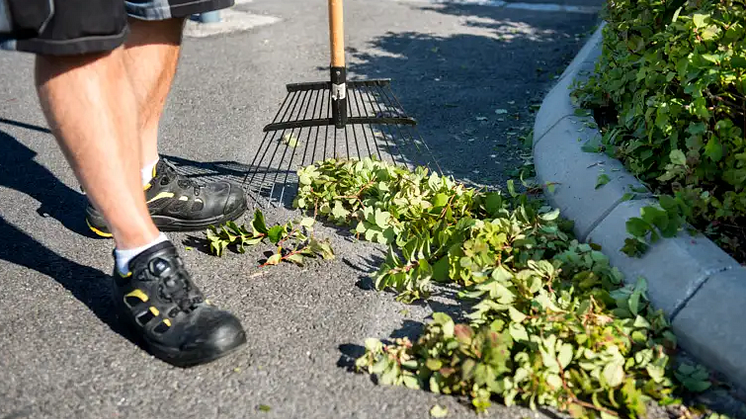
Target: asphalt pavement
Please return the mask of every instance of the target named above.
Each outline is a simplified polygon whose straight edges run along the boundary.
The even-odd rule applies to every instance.
[[[86,201],[44,121],[33,90],[32,56],[0,53],[0,225],[0,418],[264,418],[425,418],[434,403],[449,406],[449,417],[475,417],[471,409],[454,398],[424,392],[375,385],[370,377],[349,371],[366,337],[415,336],[432,311],[459,310],[453,298],[445,294],[424,305],[406,306],[395,301],[393,294],[372,291],[370,275],[382,257],[381,249],[329,228],[320,228],[318,234],[330,238],[338,256],[333,261],[298,267],[256,268],[266,248],[217,258],[202,252],[202,233],[170,234],[201,287],[213,301],[237,314],[248,331],[249,343],[239,353],[214,363],[184,371],[155,360],[128,339],[115,322],[108,298],[107,275],[112,269],[111,241],[93,238],[86,230],[83,215]],[[444,170],[463,182],[500,187],[523,161],[518,138],[533,126],[532,112],[597,23],[600,0],[564,0],[559,8],[536,2],[512,3],[469,1],[442,3],[422,1],[346,1],[348,59],[351,76],[367,78],[387,77],[406,110],[419,121],[419,129]],[[186,38],[175,84],[161,126],[161,152],[199,180],[220,177],[240,179],[262,137],[262,127],[271,120],[285,95],[285,83],[327,79],[328,31],[325,2],[258,0],[237,5],[235,11],[278,19],[257,19],[262,25],[242,31]],[[525,409],[494,406],[487,417],[519,418],[544,416]],[[271,221],[284,221],[294,213],[279,208],[268,215]]]

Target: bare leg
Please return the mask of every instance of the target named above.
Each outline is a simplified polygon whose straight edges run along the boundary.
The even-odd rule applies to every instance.
[[[158,159],[157,143],[158,137],[158,125],[176,72],[184,24],[184,19],[173,19],[162,21],[143,21],[131,18],[129,22],[131,31],[125,46],[125,66],[132,82],[137,99],[140,118],[140,128],[141,154],[140,163],[141,167],[153,162]]]
[[[41,105],[50,126],[61,148],[92,203],[105,217],[119,249],[137,248],[153,241],[159,233],[151,219],[145,202],[140,179],[140,144],[138,140],[138,117],[136,100],[124,62],[124,50],[119,48],[107,54],[61,57],[36,56],[36,83]]]

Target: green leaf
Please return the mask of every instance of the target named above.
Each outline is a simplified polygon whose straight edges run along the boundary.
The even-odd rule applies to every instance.
[[[332,215],[337,219],[346,219],[350,212],[344,208],[341,201],[335,201],[334,206],[332,210]]]
[[[294,254],[287,256],[285,259],[293,263],[298,266],[303,266],[304,264],[304,257],[300,254]]]
[[[622,362],[618,361],[612,361],[605,366],[602,373],[605,383],[610,387],[616,387],[622,384],[625,375]]]
[[[271,228],[270,228],[267,234],[270,240],[273,244],[277,244],[283,237],[285,232],[285,230],[284,226],[278,225]]]
[[[639,310],[639,305],[641,294],[638,290],[635,290],[628,300],[628,307],[630,311],[633,316],[636,316]]]
[[[595,187],[595,189],[598,189],[603,186],[609,183],[610,181],[610,177],[606,174],[602,174],[598,175]]]
[[[555,221],[558,217],[559,219],[560,211],[559,209],[555,209],[547,213],[541,215],[540,218],[545,221]]]
[[[521,325],[516,323],[511,323],[509,327],[509,332],[511,337],[516,341],[528,341],[529,338],[525,328]]]
[[[441,193],[440,193],[434,196],[432,203],[434,208],[441,208],[445,206],[448,202],[449,198],[447,194]]]
[[[707,143],[705,147],[705,155],[714,161],[718,162],[722,159],[723,155],[723,149],[721,144],[718,140],[714,135]]]
[[[669,157],[670,159],[672,164],[679,165],[686,165],[686,158],[685,154],[681,151],[677,149],[670,151]]]
[[[445,256],[440,259],[432,266],[433,270],[433,279],[436,281],[443,282],[447,281],[450,277],[449,273],[450,269],[449,261],[447,256]]]
[[[279,254],[273,254],[273,255],[269,257],[265,263],[265,265],[276,265],[280,263],[282,259],[282,256]]]
[[[448,411],[447,407],[443,407],[439,405],[435,404],[430,410],[430,416],[436,418],[443,418],[447,416],[448,412]]]
[[[443,364],[440,360],[431,358],[427,360],[425,364],[427,368],[433,371],[437,371],[441,369],[443,365]]]
[[[382,229],[384,229],[388,226],[388,222],[390,218],[390,214],[388,212],[384,211],[376,210],[375,215],[375,221],[376,225]]]
[[[485,199],[485,208],[490,216],[494,216],[502,209],[503,205],[503,199],[501,194],[494,192],[486,194]]]
[[[288,134],[283,135],[282,139],[283,143],[288,145],[291,149],[296,147],[298,143],[298,139],[295,135],[291,133],[286,133]]]
[[[692,15],[692,22],[694,23],[695,27],[700,28],[706,25],[705,21],[709,19],[709,15],[697,13],[696,13]]]
[[[370,352],[377,353],[381,351],[382,351],[383,345],[381,341],[377,339],[373,338],[367,338],[364,343],[365,347],[366,350]]]
[[[562,388],[562,380],[559,375],[553,374],[549,374],[546,378],[546,382],[554,389],[558,389]]]
[[[514,181],[512,179],[507,181],[507,187],[508,191],[512,198],[517,196],[515,189]]]
[[[256,235],[259,234],[267,234],[268,231],[265,220],[264,215],[260,210],[255,210],[254,218],[252,222],[252,226]]]
[[[271,411],[271,407],[267,405],[261,404],[258,406],[258,410],[259,410],[262,412],[267,412]]]
[[[305,217],[300,220],[299,224],[304,227],[308,228],[312,227],[315,223],[315,221],[313,218],[309,217]]]
[[[558,355],[558,358],[561,368],[565,368],[569,365],[572,360],[573,356],[573,346],[568,343],[564,343],[560,348]]]
[[[644,237],[651,229],[651,225],[645,221],[641,218],[633,217],[626,221],[626,228],[628,233],[636,237]]]

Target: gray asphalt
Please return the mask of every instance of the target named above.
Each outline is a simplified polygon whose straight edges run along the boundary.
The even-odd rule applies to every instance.
[[[435,402],[448,406],[451,417],[475,417],[470,408],[453,398],[423,392],[375,385],[369,377],[348,371],[366,337],[414,336],[432,310],[458,310],[447,294],[425,305],[407,306],[396,302],[391,294],[370,290],[370,275],[380,261],[381,249],[322,227],[318,234],[331,238],[338,259],[301,268],[285,266],[263,270],[256,268],[264,249],[217,258],[203,253],[198,246],[202,233],[170,235],[205,292],[217,303],[239,315],[249,333],[249,344],[239,353],[209,365],[182,371],[154,359],[120,333],[109,307],[106,277],[112,266],[110,241],[92,238],[86,231],[82,216],[86,201],[45,124],[32,88],[32,56],[6,53],[0,55],[0,225],[0,418],[232,418],[245,417],[310,418],[426,417]],[[350,73],[360,77],[389,77],[405,109],[420,122],[419,128],[445,171],[466,182],[499,187],[523,161],[516,138],[533,124],[529,106],[538,103],[598,21],[595,14],[535,11],[465,4],[350,0],[346,3]],[[244,32],[185,40],[179,72],[161,125],[161,152],[195,174],[239,177],[261,139],[261,127],[271,120],[285,94],[284,83],[326,79],[328,60],[326,2],[260,0],[237,6],[239,10],[279,17],[282,22]],[[524,409],[494,406],[488,417],[519,418],[544,416]],[[280,208],[269,215],[280,222],[293,214]],[[601,5],[601,0],[572,0],[562,4]],[[259,404],[271,407],[268,412],[258,410]]]

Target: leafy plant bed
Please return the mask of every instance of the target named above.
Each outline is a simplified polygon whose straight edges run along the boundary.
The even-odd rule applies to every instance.
[[[399,300],[409,302],[428,298],[435,282],[457,288],[470,313],[458,323],[444,313],[436,313],[416,343],[402,338],[385,344],[375,338],[365,341],[366,353],[355,362],[358,370],[378,376],[378,382],[467,397],[477,411],[485,411],[493,401],[552,407],[579,417],[644,417],[651,401],[663,405],[679,405],[683,397],[710,388],[710,374],[702,367],[689,362],[677,364],[676,340],[663,314],[651,307],[646,297],[646,281],[640,277],[634,285],[623,285],[622,276],[599,250],[572,238],[571,224],[560,217],[559,212],[509,186],[508,193],[478,191],[420,168],[413,172],[371,160],[355,161],[328,160],[299,170],[300,187],[295,205],[313,215],[350,228],[360,238],[388,245],[388,255],[375,277],[376,288],[396,291]],[[246,236],[269,235],[243,227]],[[430,413],[441,416],[445,411],[438,407]]]
[[[746,262],[746,143],[744,136],[746,125],[746,46],[742,41],[746,35],[746,8],[743,2],[726,0],[702,2],[678,0],[616,0],[607,4],[604,15],[603,50],[595,73],[574,92],[584,108],[592,109],[603,135],[602,146],[606,153],[621,160],[631,172],[648,185],[656,194],[669,197],[673,206],[663,209],[680,215],[740,262]],[[655,233],[659,228],[646,220],[651,226],[644,233]]]

